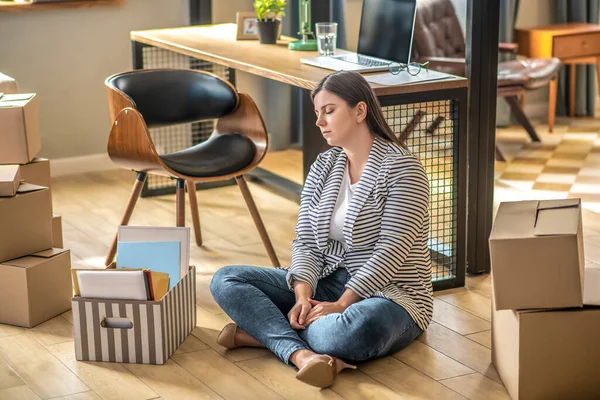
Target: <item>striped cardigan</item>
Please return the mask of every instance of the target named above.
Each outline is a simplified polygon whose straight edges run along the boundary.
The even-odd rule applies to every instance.
[[[395,144],[376,137],[373,143],[367,163],[349,205],[343,229],[346,247],[342,243],[329,238],[330,221],[345,171],[347,157],[341,148],[335,147],[319,155],[310,170],[303,189],[295,237],[292,247],[292,261],[287,273],[287,281],[291,291],[294,279],[310,283],[314,293],[319,279],[326,277],[343,264],[351,277],[345,286],[364,298],[375,296],[389,299],[404,307],[421,329],[426,329],[432,317],[433,307],[430,252],[427,245],[429,229],[429,183],[424,168],[418,159],[408,151]]]

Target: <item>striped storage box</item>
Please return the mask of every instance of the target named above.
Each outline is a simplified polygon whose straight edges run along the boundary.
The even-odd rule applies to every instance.
[[[113,300],[73,297],[72,302],[75,352],[78,361],[93,361],[156,364],[164,364],[191,332],[196,325],[196,315],[195,308],[196,288],[195,267],[192,266],[186,276],[181,280],[159,301]],[[113,325],[117,322],[123,328],[107,327],[107,320]]]

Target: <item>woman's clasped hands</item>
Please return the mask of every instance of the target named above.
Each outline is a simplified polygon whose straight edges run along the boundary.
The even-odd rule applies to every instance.
[[[288,319],[292,328],[297,329],[304,329],[310,325],[313,322],[326,315],[334,313],[343,313],[347,307],[339,302],[322,302],[306,297],[298,299],[288,314]]]

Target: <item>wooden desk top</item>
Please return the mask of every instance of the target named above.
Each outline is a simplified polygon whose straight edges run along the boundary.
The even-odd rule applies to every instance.
[[[222,24],[140,31],[133,31],[130,36],[132,40],[156,47],[170,50],[174,52],[222,65],[306,89],[313,89],[321,79],[333,71],[302,64],[300,58],[317,56],[317,52],[288,51],[287,44],[295,38],[282,36],[282,40],[275,45],[261,45],[258,40],[236,40],[236,33],[237,29],[235,24]],[[460,77],[453,77],[445,80],[433,81],[407,85],[387,86],[371,84],[377,95],[388,95],[467,87],[468,79]],[[340,50],[340,54],[346,51]]]
[[[515,40],[518,45],[518,54],[530,57],[540,58],[557,57],[564,61],[567,60],[578,60],[583,63],[596,63],[596,58],[600,53],[600,46],[598,43],[600,32],[600,25],[588,23],[565,23],[526,28],[520,28],[515,30]]]
[[[566,23],[562,24],[556,24],[541,26],[525,28],[517,28],[516,31],[519,32],[536,32],[545,33],[553,35],[559,35],[592,32],[600,31],[600,25],[596,24],[588,23]]]

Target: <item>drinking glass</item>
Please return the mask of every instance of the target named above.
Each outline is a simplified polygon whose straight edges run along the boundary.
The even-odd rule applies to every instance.
[[[317,38],[318,50],[319,55],[324,56],[334,56],[336,48],[337,30],[337,23],[333,22],[328,22],[326,23],[316,23],[316,34]]]

